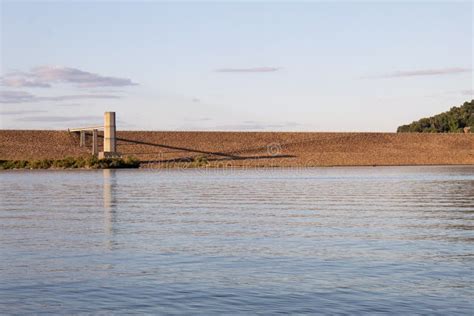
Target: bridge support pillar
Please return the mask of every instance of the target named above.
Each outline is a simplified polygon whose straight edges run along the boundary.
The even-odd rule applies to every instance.
[[[85,132],[85,131],[80,131],[80,147],[84,147],[85,145],[86,140],[85,142],[86,137]]]
[[[97,129],[93,129],[92,136],[92,155],[97,156],[98,154],[98,131]]]

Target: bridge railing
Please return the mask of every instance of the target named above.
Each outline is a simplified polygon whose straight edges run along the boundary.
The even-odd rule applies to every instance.
[[[92,132],[92,155],[98,155],[98,130],[104,130],[104,126],[90,126],[88,127],[70,128],[69,127],[68,132],[73,133],[80,133],[80,147],[82,147],[86,146],[86,132]]]
[[[103,130],[104,128],[104,126],[92,126],[88,127],[84,127],[74,128],[70,128],[69,127],[68,132],[74,132],[89,131],[93,131],[95,129],[99,130]]]

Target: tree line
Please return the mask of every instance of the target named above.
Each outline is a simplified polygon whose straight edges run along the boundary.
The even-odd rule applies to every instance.
[[[470,127],[472,132],[474,132],[474,99],[469,102],[466,102],[462,105],[458,107],[452,107],[449,111],[441,113],[431,117],[421,119],[410,124],[399,126],[397,130],[398,133],[408,132],[429,133],[456,133],[463,132],[465,127]]]

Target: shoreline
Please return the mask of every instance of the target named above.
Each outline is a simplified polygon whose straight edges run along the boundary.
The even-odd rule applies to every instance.
[[[162,167],[157,168],[141,167],[129,167],[107,168],[53,168],[55,167],[47,168],[18,168],[4,169],[0,168],[0,173],[5,172],[40,171],[90,171],[113,170],[130,170],[153,171],[183,171],[187,170],[212,171],[210,170],[223,171],[227,170],[229,171],[262,170],[295,170],[293,171],[309,169],[341,169],[345,168],[358,169],[368,168],[372,169],[379,168],[403,168],[407,167],[414,168],[419,167],[423,168],[434,167],[474,167],[474,164],[435,164],[429,165],[425,164],[423,165],[348,165],[326,166],[310,166],[302,167],[280,166],[273,166],[275,167],[267,166],[261,167],[257,166],[245,167],[240,166],[234,167],[172,167],[168,168]]]

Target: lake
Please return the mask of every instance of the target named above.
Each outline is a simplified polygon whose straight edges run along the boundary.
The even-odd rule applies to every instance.
[[[474,166],[452,167],[399,167],[221,170],[134,170],[16,171],[0,172],[0,314],[42,313],[89,314],[151,313],[156,314],[273,314],[279,312],[298,314],[359,314],[363,313],[424,314],[472,314],[474,307]]]

